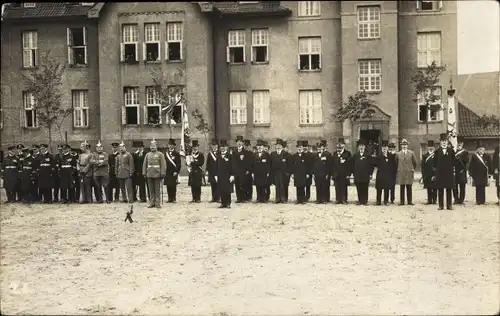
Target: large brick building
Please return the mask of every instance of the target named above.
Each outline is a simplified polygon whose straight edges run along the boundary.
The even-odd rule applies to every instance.
[[[358,138],[395,141],[406,137],[417,152],[425,141],[425,116],[430,118],[430,134],[435,140],[446,128],[446,110],[431,114],[417,104],[410,79],[413,71],[432,62],[448,66],[442,77],[442,99],[444,104],[450,79],[455,81],[457,73],[457,7],[455,1],[243,1],[237,2],[53,3],[26,3],[6,6],[2,23],[2,117],[1,144],[41,142],[46,140],[46,132],[37,126],[30,111],[30,100],[19,79],[19,73],[38,65],[40,55],[49,49],[57,57],[69,64],[64,80],[65,102],[74,108],[74,115],[65,122],[64,128],[72,145],[84,140],[94,143],[101,138],[106,145],[113,141],[157,138],[161,143],[172,136],[180,138],[180,126],[163,121],[158,124],[150,124],[151,117],[158,117],[159,103],[150,92],[154,85],[152,71],[162,69],[170,86],[184,89],[189,113],[196,109],[202,112],[213,127],[212,137],[234,139],[238,134],[252,140],[282,138],[289,140],[292,146],[297,139],[318,140],[325,137],[333,147],[336,138],[343,137],[352,144]],[[375,115],[370,120],[340,124],[330,118],[344,99],[360,90],[365,90],[376,103]],[[204,137],[193,130],[194,138]]]

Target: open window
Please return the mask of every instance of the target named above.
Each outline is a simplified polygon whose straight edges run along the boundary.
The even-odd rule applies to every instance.
[[[182,53],[183,47],[183,23],[167,23],[167,39],[165,48],[167,53],[165,58],[169,61],[179,61],[183,59],[183,51]]]
[[[138,28],[137,24],[129,24],[127,25],[123,25],[122,30],[122,34],[121,53],[121,61],[127,63],[133,63],[138,62],[139,58],[138,53]]]
[[[36,100],[34,97],[33,93],[25,91],[27,92],[23,92],[23,109],[21,109],[21,117],[20,122],[22,127],[29,128],[38,128],[38,120],[36,108]]]
[[[416,2],[416,6],[418,11],[434,11],[441,10],[443,6],[443,1],[441,0],[417,0]]]
[[[67,31],[68,60],[68,64],[72,66],[80,66],[88,64],[87,59],[87,31],[85,26],[80,28],[68,28]]]
[[[122,110],[122,125],[139,125],[139,87],[124,87],[124,106]]]
[[[38,58],[37,35],[37,31],[26,31],[22,33],[23,49],[23,68],[36,68],[38,65]]]
[[[155,62],[160,61],[161,52],[160,51],[160,23],[147,23],[144,27],[145,37],[145,41],[143,45],[143,60],[146,62]]]
[[[228,36],[227,57],[227,62],[232,64],[243,63],[245,62],[245,30],[232,30],[228,32]]]
[[[321,37],[304,37],[299,39],[299,61],[298,59],[299,66],[299,70],[304,71],[315,71],[321,69]]]
[[[252,29],[252,49],[251,54],[252,52],[251,61],[254,63],[264,63],[268,62],[268,54],[269,46],[268,48],[269,42],[268,29]]]
[[[162,124],[161,109],[161,103],[158,97],[157,93],[158,87],[146,87],[146,104],[144,107],[144,124],[152,126],[158,126]]]

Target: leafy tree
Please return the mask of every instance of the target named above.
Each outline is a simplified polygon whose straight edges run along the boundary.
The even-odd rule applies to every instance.
[[[355,94],[348,96],[348,99],[342,103],[341,107],[332,115],[334,121],[342,123],[346,121],[356,121],[360,119],[368,118],[372,117],[375,112],[372,107],[375,106],[375,101],[369,98],[365,91],[360,91]]]
[[[475,123],[479,125],[484,128],[493,128],[499,130],[500,130],[500,117],[499,117],[495,115],[488,115],[486,114],[477,118]]]
[[[439,85],[440,81],[440,77],[447,68],[444,66],[438,66],[434,60],[430,65],[423,69],[417,69],[412,76],[411,80],[414,85],[414,95],[420,103],[425,105],[427,112],[425,117],[426,129],[426,139],[428,139],[429,129],[429,112],[436,112],[442,110],[440,89]]]
[[[205,142],[205,148],[208,148],[208,137],[212,131],[212,129],[206,120],[202,112],[197,109],[196,109],[192,111],[192,115],[195,120],[197,120],[197,124],[195,128],[198,132],[204,136]]]
[[[64,106],[62,103],[62,96],[61,87],[66,68],[66,64],[52,57],[50,51],[41,57],[40,67],[31,69],[26,73],[21,73],[22,82],[24,83],[26,91],[32,93],[35,102],[34,107],[36,111],[37,119],[40,125],[48,130],[48,136],[49,146],[52,146],[52,132],[54,127],[57,127],[60,133],[65,118],[72,114],[72,110],[70,106]]]

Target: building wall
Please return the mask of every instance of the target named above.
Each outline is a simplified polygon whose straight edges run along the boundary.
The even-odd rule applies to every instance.
[[[82,18],[73,18],[69,20],[61,20],[56,24],[52,22],[35,22],[25,21],[21,23],[11,24],[2,23],[1,68],[2,103],[3,113],[3,127],[0,133],[0,139],[2,147],[15,143],[36,144],[48,141],[48,130],[42,126],[34,129],[23,128],[21,124],[21,117],[20,112],[23,107],[23,92],[25,88],[22,82],[21,74],[28,74],[30,70],[22,69],[22,32],[34,30],[38,31],[37,38],[39,64],[42,56],[49,51],[52,57],[67,65],[67,28],[78,27],[87,27],[87,40],[88,67],[74,68],[67,66],[63,78],[63,82],[60,88],[63,96],[62,103],[63,107],[72,107],[72,89],[88,89],[88,103],[90,110],[89,128],[82,129],[73,127],[73,115],[66,118],[60,132],[55,127],[52,134],[54,143],[64,142],[64,133],[67,132],[69,142],[79,142],[83,140],[98,139],[100,130],[99,120],[98,73],[99,62],[98,58],[97,27],[95,21]]]

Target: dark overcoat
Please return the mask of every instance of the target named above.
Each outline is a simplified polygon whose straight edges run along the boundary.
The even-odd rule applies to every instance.
[[[256,153],[254,158],[253,173],[254,177],[253,178],[255,186],[260,187],[264,187],[269,186],[270,181],[269,178],[271,175],[271,158],[270,154],[266,152],[262,152],[259,157],[259,153]]]
[[[491,161],[489,156],[485,153],[482,158],[476,153],[471,155],[468,168],[470,174],[473,180],[473,186],[480,186],[484,187],[489,185],[488,180],[489,175],[491,166]]]
[[[305,153],[307,161],[307,163],[309,167],[310,175],[308,179],[306,179],[306,186],[311,186],[312,184],[312,177],[313,179],[312,173],[312,169],[314,158],[316,157],[314,153],[308,152],[306,153]]]
[[[247,176],[251,174],[252,162],[252,157],[253,153],[242,148],[241,150],[236,149],[232,152],[233,160],[232,159],[235,180],[235,184],[239,186],[245,185],[248,180]]]
[[[215,178],[217,170],[217,158],[219,154],[219,152],[213,153],[215,152],[210,151],[207,155],[206,162],[206,171],[208,174],[208,182],[211,183],[216,183]]]
[[[205,162],[204,154],[199,152],[197,155],[192,154],[191,157],[191,165],[190,163],[191,170],[189,174],[188,183],[189,186],[202,186],[203,180],[203,166]]]
[[[49,189],[53,188],[54,184],[54,175],[58,173],[56,169],[56,164],[55,160],[56,158],[49,153],[45,153],[47,154],[42,154],[38,155],[37,159],[38,171],[38,187],[42,189]],[[60,178],[58,174],[58,179]]]
[[[69,153],[58,156],[56,159],[56,169],[59,170],[60,188],[63,189],[69,189],[74,187],[74,182],[76,181],[75,176],[75,172],[77,164],[77,160],[78,158],[70,153]],[[109,156],[108,159],[109,162]]]
[[[274,179],[273,184],[276,184],[276,178],[282,178],[283,184],[284,182],[286,177],[290,174],[289,167],[289,156],[283,149],[280,154],[276,152],[272,152],[271,155],[271,170],[273,178]]]
[[[31,189],[36,180],[37,167],[37,163],[35,159],[31,156],[28,156],[23,159],[22,163],[21,182],[21,189],[25,191],[27,191]]]
[[[498,149],[498,147],[495,151],[494,156],[492,160],[492,172],[489,173],[493,173],[496,181],[496,186],[499,187],[500,187],[500,153]]]
[[[171,152],[167,151],[164,153],[166,160],[166,173],[164,179],[164,185],[171,186],[176,186],[178,182],[178,179],[179,173],[181,169],[181,160],[179,152],[175,150]],[[176,175],[173,174],[176,173]]]
[[[396,158],[394,154],[388,153],[386,157],[382,153],[376,158],[375,166],[377,167],[376,180],[376,189],[390,189],[394,187],[395,183],[395,176],[397,168]]]
[[[462,149],[455,153],[455,183],[458,184],[466,184],[467,182],[467,167],[469,159],[469,154],[466,150]]]
[[[218,186],[217,187],[219,194],[227,194],[233,192],[233,185],[230,181],[230,176],[234,176],[233,165],[233,157],[228,152],[224,155],[220,154],[217,158],[217,182]]]
[[[435,152],[431,153],[428,152],[423,155],[422,154],[421,165],[422,177],[424,188],[434,188],[434,180],[433,178],[435,174]]]
[[[327,180],[329,180],[331,171],[332,161],[332,156],[329,152],[325,151],[321,153],[319,153],[319,152],[315,154],[314,160],[312,162],[312,174],[313,174],[315,178],[321,178]]]
[[[366,149],[362,155],[358,152],[355,153],[352,158],[353,164],[353,174],[355,183],[370,183],[370,177],[373,172],[373,159],[370,154]]]
[[[338,151],[332,154],[332,169],[331,171],[334,182],[336,178],[337,180],[348,178],[352,172],[352,155],[348,150],[343,150],[340,154]]]
[[[293,154],[291,172],[294,177],[294,187],[306,187],[308,179],[312,177],[311,174],[311,167],[309,163],[309,158],[307,153],[297,153]]]
[[[3,185],[5,189],[12,189],[16,188],[17,185],[19,180],[18,177],[19,168],[20,164],[18,157],[15,155],[8,155],[4,157],[3,166],[3,177],[4,181]]]
[[[455,164],[455,151],[450,147],[444,150],[442,148],[438,148],[435,152],[434,163],[435,175],[435,179],[434,184],[435,188],[440,189],[448,188],[450,189],[454,187],[454,176],[455,172],[454,168]]]

